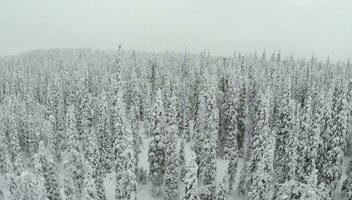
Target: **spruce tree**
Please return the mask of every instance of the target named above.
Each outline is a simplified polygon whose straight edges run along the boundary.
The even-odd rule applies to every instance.
[[[162,190],[161,188],[164,181],[165,165],[165,145],[164,122],[165,124],[163,105],[162,99],[162,95],[160,89],[156,94],[154,108],[153,107],[152,126],[152,130],[151,134],[152,138],[150,142],[148,152],[149,170],[150,170],[149,174],[151,179],[152,185],[152,196],[159,196]]]
[[[311,146],[307,145],[314,141],[309,140],[315,138],[312,138],[312,129],[311,131],[312,126],[311,111],[312,113],[311,102],[311,97],[309,96],[304,100],[304,105],[300,113],[299,114],[299,120],[300,126],[298,134],[298,139],[299,143],[298,148],[298,160],[297,177],[300,182],[306,182],[307,177],[310,175],[308,167],[310,167],[310,171],[311,169],[311,160],[308,161],[308,153],[315,153],[310,151]],[[314,151],[314,149],[311,149],[312,150]],[[314,148],[313,145],[312,148]],[[314,165],[313,168],[315,167]]]
[[[345,148],[345,140],[347,121],[346,98],[344,89],[344,85],[342,81],[338,81],[334,89],[333,95],[332,106],[331,119],[329,122],[327,129],[325,133],[325,151],[323,164],[322,169],[322,178],[325,184],[329,186],[330,190],[330,195],[333,196],[337,185],[338,180],[341,176],[342,170],[342,160],[343,152]]]
[[[248,196],[249,199],[269,199],[268,194],[271,188],[271,183],[273,179],[272,175],[273,154],[273,136],[270,129],[269,125],[270,111],[270,99],[269,92],[264,93],[266,94],[261,94],[258,100],[258,110],[256,116],[256,123],[252,137],[250,156],[249,161],[247,174],[249,172],[248,176],[247,181],[249,191]]]
[[[110,119],[108,102],[108,98],[106,93],[104,89],[100,94],[99,103],[99,116],[97,124],[97,133],[99,150],[101,157],[101,164],[104,170],[104,174],[110,170],[112,169],[114,157],[113,153],[113,142],[114,142],[111,131],[110,126]]]
[[[44,185],[48,199],[51,200],[61,200],[61,197],[59,183],[56,165],[54,161],[53,157],[48,149],[45,148],[43,141],[42,140],[39,144],[39,148],[38,152],[35,156],[35,168],[38,174],[39,174],[43,177]]]
[[[116,200],[137,200],[137,184],[135,160],[133,146],[133,139],[128,122],[125,121],[123,126],[126,131],[122,136],[120,144],[114,144],[123,146],[122,152],[118,152],[116,163],[116,183],[115,196]]]
[[[17,200],[48,200],[47,196],[42,179],[31,173],[27,171],[23,171],[21,175],[16,177],[15,178],[14,183],[15,181],[15,194],[13,194],[13,198]]]
[[[279,184],[289,180],[288,176],[290,169],[288,164],[291,159],[290,157],[290,149],[288,148],[290,144],[289,139],[290,136],[294,135],[293,128],[294,130],[294,115],[295,117],[294,110],[295,106],[292,99],[291,99],[289,90],[288,86],[286,86],[282,96],[278,111],[278,118],[280,121],[277,126],[276,137],[276,143],[275,160],[274,165],[276,173],[277,181]]]
[[[84,172],[85,170],[84,178],[83,200],[96,200],[98,199],[97,190],[95,183],[94,176],[93,178],[94,170],[89,162],[90,161],[85,161],[84,166]]]
[[[177,200],[178,198],[179,192],[179,188],[178,186],[180,178],[179,177],[179,157],[177,152],[176,137],[171,133],[167,133],[172,135],[169,135],[167,137],[165,152],[165,199],[168,200]]]
[[[11,171],[12,171],[12,164],[10,158],[8,147],[8,143],[7,138],[4,131],[3,132],[3,128],[0,123],[0,172],[1,174],[5,174]]]
[[[179,153],[178,151],[179,159],[178,157],[179,162],[179,166],[180,180],[184,180],[183,179],[185,176],[186,172],[186,168],[185,151],[185,144],[184,140],[181,140],[181,142],[179,148]]]
[[[182,200],[198,200],[200,199],[199,194],[199,187],[197,174],[198,168],[194,155],[193,155],[192,159],[191,159],[189,167],[188,167],[186,175],[184,180],[185,184],[184,194],[183,195]]]

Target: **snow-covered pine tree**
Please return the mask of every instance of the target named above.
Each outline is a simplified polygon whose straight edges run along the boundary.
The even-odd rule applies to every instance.
[[[64,191],[66,200],[71,200],[78,199],[82,197],[82,192],[84,185],[84,171],[83,164],[84,166],[83,157],[80,152],[80,146],[78,142],[77,135],[75,120],[74,109],[73,105],[68,108],[67,118],[66,116],[67,122],[67,148],[65,153],[64,162]]]
[[[178,186],[180,178],[179,163],[179,158],[177,144],[177,137],[178,130],[177,121],[176,98],[174,89],[171,83],[170,89],[170,93],[167,98],[167,106],[165,116],[166,114],[166,127],[165,132],[166,130],[165,143],[166,141],[165,148],[165,200],[177,200],[179,195],[179,188]]]
[[[216,177],[216,137],[218,129],[218,111],[216,105],[215,88],[211,86],[204,96],[199,98],[204,98],[205,106],[204,104],[205,110],[204,109],[206,122],[203,134],[203,139],[200,144],[200,151],[198,156],[199,158],[199,163],[208,163],[205,165],[199,165],[199,177],[201,188],[201,193],[200,197],[204,200],[210,200],[215,198],[216,192],[216,185],[215,181]]]
[[[324,142],[325,144],[325,151],[323,164],[322,169],[322,179],[326,185],[328,185],[330,189],[330,195],[333,196],[337,185],[338,180],[341,176],[342,172],[342,161],[343,153],[345,146],[345,141],[347,121],[346,94],[345,96],[344,83],[340,79],[336,85],[334,89],[332,105],[331,119],[329,122],[327,129],[324,134],[325,134]]]
[[[155,97],[155,103],[153,109],[153,115],[151,120],[152,124],[151,135],[152,138],[150,142],[148,152],[149,170],[150,170],[149,174],[151,179],[152,185],[152,196],[158,196],[161,194],[162,188],[161,188],[164,181],[165,165],[165,142],[164,125],[165,121],[161,90],[158,90]]]
[[[283,183],[277,183],[276,188],[275,195],[274,199],[279,200],[285,200],[298,199],[302,193],[302,187],[301,183],[296,180],[297,165],[298,149],[298,133],[300,128],[299,113],[299,106],[294,104],[294,100],[290,99],[288,105],[293,114],[292,115],[292,128],[288,136],[286,145],[286,156],[289,158],[285,164],[286,173],[284,178],[285,182]]]
[[[9,127],[8,134],[9,146],[9,150],[10,158],[13,164],[13,168],[14,172],[18,175],[20,175],[24,169],[23,157],[20,145],[19,143],[18,132],[16,127],[14,114],[10,114],[9,117]]]
[[[31,92],[29,92],[26,96],[26,102],[25,104],[27,109],[26,110],[26,128],[25,133],[23,139],[25,149],[24,147],[24,149],[27,155],[32,159],[34,154],[37,150],[38,141],[37,136],[34,118],[34,103],[33,98]]]
[[[10,158],[8,147],[8,143],[7,138],[3,129],[2,125],[0,123],[0,172],[1,174],[5,174],[11,171],[12,171],[12,164]]]
[[[44,146],[44,142],[42,140],[39,144],[39,147],[38,152],[35,156],[35,165],[36,173],[43,177],[44,185],[48,199],[51,200],[59,200],[63,199],[61,197],[59,183],[57,169],[53,157],[48,149]]]
[[[248,199],[269,199],[269,192],[271,188],[271,183],[273,179],[272,174],[273,176],[273,150],[274,146],[272,142],[274,141],[272,133],[270,129],[270,95],[269,97],[270,92],[266,90],[265,94],[261,93],[257,101],[258,106],[258,110],[256,114],[256,124],[252,135],[251,148],[247,171],[248,175],[247,181],[248,187]]]
[[[85,155],[86,155],[89,150],[88,149],[90,145],[88,142],[88,136],[89,138],[92,133],[93,125],[93,117],[94,111],[92,107],[92,97],[90,93],[87,88],[88,88],[88,84],[86,80],[85,83],[85,90],[81,101],[81,122],[80,126],[81,132],[80,136],[81,138],[80,140],[82,144],[82,150]]]
[[[98,142],[99,150],[101,157],[101,164],[104,169],[104,174],[112,169],[114,157],[113,146],[113,142],[114,142],[111,131],[110,126],[110,119],[108,102],[108,98],[106,93],[104,89],[103,89],[100,94],[99,103],[99,116],[97,124],[97,128]]]
[[[290,136],[294,135],[293,128],[294,130],[294,118],[295,114],[294,113],[295,107],[293,102],[291,99],[289,89],[290,91],[290,86],[285,86],[281,99],[278,111],[279,112],[278,117],[280,119],[280,123],[278,125],[276,133],[276,143],[275,160],[274,164],[276,175],[276,179],[277,183],[281,184],[289,180],[289,173],[290,169],[288,164],[291,159],[290,154],[290,149],[288,148],[290,144],[289,139]]]
[[[182,199],[183,200],[200,200],[199,193],[199,187],[197,174],[198,172],[198,164],[197,166],[195,155],[192,155],[192,157],[189,165],[187,171],[186,175],[184,179],[185,185],[184,193]]]
[[[116,200],[137,200],[137,184],[135,160],[134,154],[133,143],[133,136],[131,132],[129,122],[125,120],[122,125],[123,130],[125,130],[120,141],[119,140],[120,144],[114,144],[123,147],[121,152],[117,152],[116,161],[116,183],[115,196]]]
[[[82,192],[84,185],[84,174],[82,158],[79,152],[74,148],[70,148],[69,150],[68,148],[64,161],[64,192],[66,200],[73,200],[82,198]]]
[[[297,180],[306,184],[307,178],[310,174],[307,168],[313,163],[308,163],[312,161],[311,160],[307,160],[308,154],[309,153],[313,153],[308,145],[311,142],[310,139],[313,139],[311,135],[312,135],[312,122],[311,115],[312,111],[311,104],[311,96],[309,95],[304,101],[304,105],[300,113],[299,114],[299,120],[300,126],[298,134],[298,139],[299,143],[298,146],[297,175]],[[313,145],[312,148],[314,148]]]
[[[239,94],[239,100],[238,98],[239,105],[237,108],[237,113],[238,117],[237,118],[239,135],[238,133],[238,144],[239,148],[243,150],[246,131],[246,127],[247,107],[247,81],[247,75],[245,71],[245,65],[243,62],[241,65],[240,77]]]
[[[165,159],[165,199],[168,200],[177,200],[179,195],[179,188],[178,186],[180,178],[179,175],[179,159],[177,151],[176,138],[175,133],[170,133],[170,131],[166,137]],[[176,125],[175,128],[177,128]]]
[[[130,108],[128,114],[128,121],[129,121],[131,125],[131,129],[133,137],[133,147],[135,159],[135,166],[138,166],[139,164],[139,153],[141,153],[141,147],[143,143],[142,138],[140,134],[139,117],[139,112],[138,105],[135,103],[134,103],[130,105]],[[136,176],[138,173],[138,167],[136,167]]]
[[[31,173],[27,171],[23,171],[20,176],[15,177],[14,180],[14,187],[15,191],[13,195],[13,198],[17,200],[48,200],[47,196],[42,179]]]
[[[55,84],[57,88],[55,91],[54,97],[55,105],[54,111],[55,121],[54,127],[55,137],[53,143],[55,146],[55,156],[56,160],[61,159],[63,156],[61,151],[63,140],[64,142],[65,136],[64,138],[65,132],[64,133],[65,125],[65,109],[64,96],[63,91],[62,84],[59,78],[55,78]]]
[[[347,124],[346,143],[346,151],[348,154],[352,154],[352,80],[351,78],[348,82],[347,92],[346,96],[347,104],[348,113],[346,114],[348,115]]]
[[[182,181],[185,176],[186,172],[186,164],[185,155],[186,157],[185,152],[185,141],[182,139],[180,143],[179,150],[179,154],[178,152],[179,158],[178,157],[179,161],[179,166],[180,180]]]
[[[93,175],[94,174],[94,170],[89,162],[90,161],[85,161],[84,166],[84,173],[85,171],[84,178],[84,183],[83,196],[83,200],[96,200],[98,199],[97,190],[95,182]]]
[[[95,185],[97,193],[97,200],[104,200],[106,199],[105,188],[103,183],[104,173],[105,171],[103,167],[101,162],[102,158],[99,149],[98,141],[96,133],[95,128],[92,128],[89,135],[87,139],[87,144],[88,142],[89,146],[86,152],[86,159],[90,164],[93,170],[93,174],[92,175],[95,182]]]
[[[237,166],[239,154],[238,141],[237,143],[238,137],[237,113],[238,99],[235,88],[235,83],[231,81],[228,85],[227,95],[225,95],[225,103],[226,107],[224,111],[224,130],[223,134],[224,142],[224,158],[229,161],[228,169],[229,177],[229,182],[230,186],[229,190],[232,191],[232,187],[237,170]]]
[[[322,92],[323,91],[320,91],[317,97],[317,99],[315,105],[315,111],[313,115],[311,131],[308,136],[308,146],[307,144],[308,150],[306,155],[307,157],[306,163],[305,165],[307,174],[311,174],[311,173],[314,169],[318,169],[318,179],[320,176],[320,165],[321,161],[319,157],[322,152],[323,142],[321,136],[324,129],[324,96]]]

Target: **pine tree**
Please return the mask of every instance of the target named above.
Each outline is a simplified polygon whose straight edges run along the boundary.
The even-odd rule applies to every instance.
[[[44,185],[48,199],[51,200],[61,200],[58,176],[57,173],[56,165],[50,152],[50,151],[45,148],[43,141],[42,140],[39,144],[39,148],[38,152],[35,156],[35,168],[38,174],[42,176],[44,181]]]
[[[346,139],[346,144],[347,150],[346,148],[346,153],[351,154],[352,152],[352,116],[352,80],[351,78],[348,82],[347,93],[346,97],[347,103],[347,107],[348,111],[347,115],[348,115]]]
[[[324,130],[324,97],[322,92],[321,91],[318,95],[315,107],[315,111],[313,115],[312,125],[311,132],[308,137],[308,146],[307,159],[306,164],[307,174],[310,174],[314,169],[318,169],[318,177],[320,177],[320,173],[321,167],[320,168],[321,159],[319,159],[320,155],[322,155],[323,145],[322,134]]]
[[[164,115],[162,97],[161,92],[159,89],[156,94],[152,120],[152,131],[151,133],[152,139],[149,145],[148,153],[148,157],[150,173],[149,174],[151,178],[152,184],[152,196],[159,196],[161,192],[161,187],[163,183],[164,179],[165,167],[165,147],[164,143],[165,139],[164,130]]]
[[[178,185],[179,181],[179,159],[177,151],[176,138],[172,133],[167,133],[172,135],[167,135],[167,141],[165,152],[165,199],[168,200],[176,200],[178,199],[179,191]]]
[[[110,170],[112,169],[114,157],[113,153],[113,142],[114,142],[110,127],[110,119],[108,107],[108,98],[106,93],[104,90],[100,93],[99,104],[99,116],[97,126],[97,130],[99,151],[101,155],[101,162],[102,166],[104,169],[104,174]]]
[[[116,200],[137,200],[137,180],[135,172],[136,172],[135,160],[133,146],[133,137],[130,130],[125,132],[121,139],[120,144],[114,144],[123,146],[123,151],[117,156],[116,165],[116,185],[115,196]],[[125,122],[124,126],[125,130],[131,129],[128,126],[128,122]]]
[[[305,100],[304,105],[299,117],[300,122],[300,126],[298,134],[298,139],[299,143],[298,148],[298,156],[297,177],[300,182],[306,182],[307,177],[310,173],[308,167],[312,167],[310,162],[313,162],[310,160],[308,160],[308,153],[315,153],[308,150],[310,150],[308,145],[311,141],[313,142],[314,141],[309,139],[316,139],[311,137],[312,133],[311,127],[312,129],[311,110],[311,98],[309,95]],[[310,149],[313,150],[314,152],[314,149]],[[313,145],[312,148],[314,148]]]
[[[227,101],[230,101],[226,104],[229,104],[224,112],[225,116],[225,124],[224,126],[226,127],[224,131],[224,156],[226,160],[237,159],[239,153],[237,140],[238,138],[237,118],[237,114],[236,110],[238,105],[237,98],[235,94],[234,87],[235,87],[233,82],[232,85],[232,89],[228,91],[230,93]]]
[[[185,151],[185,144],[184,140],[181,140],[181,142],[179,148],[179,154],[178,152],[179,158],[178,157],[179,162],[179,166],[180,180],[184,180],[183,179],[185,176],[186,172],[186,168]]]
[[[165,152],[165,199],[170,200],[174,200],[178,199],[179,188],[178,187],[178,182],[180,178],[179,175],[180,171],[179,170],[179,155],[178,155],[176,142],[177,140],[176,136],[178,131],[177,122],[176,98],[174,89],[171,83],[169,94],[167,98],[166,117],[166,134],[165,139],[166,143]]]
[[[239,154],[239,150],[238,143],[239,134],[237,122],[238,114],[237,112],[239,104],[237,95],[236,94],[235,83],[231,81],[228,85],[228,90],[225,96],[224,124],[224,137],[223,135],[224,143],[224,158],[229,161],[228,169],[229,177],[229,190],[232,191],[233,189],[233,184],[235,176],[237,172],[237,166]]]
[[[103,184],[104,172],[105,171],[102,166],[101,160],[102,158],[99,149],[98,142],[95,130],[96,129],[92,128],[88,137],[87,142],[89,144],[89,148],[87,150],[86,154],[86,158],[90,164],[93,170],[93,174],[92,175],[95,182],[95,185],[97,193],[97,200],[105,200],[106,198],[105,192],[105,188]]]
[[[258,103],[259,107],[256,116],[256,124],[254,128],[254,132],[252,136],[251,148],[249,161],[247,173],[249,173],[247,182],[249,191],[248,194],[248,199],[269,199],[268,193],[271,188],[270,185],[273,179],[272,175],[273,149],[274,147],[272,143],[273,139],[269,125],[270,109],[270,99],[269,92],[264,93],[266,94],[261,94]]]
[[[8,135],[10,151],[9,151],[11,162],[12,160],[13,165],[13,169],[16,174],[19,175],[23,172],[24,168],[23,157],[21,149],[19,142],[18,133],[16,128],[14,114],[10,114],[9,119],[9,131]]]
[[[343,151],[345,147],[345,140],[347,121],[346,100],[344,91],[343,82],[339,81],[336,85],[334,91],[333,96],[331,118],[326,131],[324,140],[325,144],[325,151],[323,164],[322,169],[322,178],[324,182],[330,187],[330,195],[333,196],[335,189],[337,185],[337,182],[341,175],[342,169],[342,161]]]
[[[39,178],[33,174],[27,171],[23,171],[21,175],[16,177],[15,177],[14,181],[15,185],[15,194],[13,194],[13,198],[17,200],[47,200],[46,192],[44,186],[42,179]]]
[[[290,169],[288,164],[291,159],[290,156],[290,149],[287,147],[290,145],[289,140],[290,136],[294,135],[293,128],[294,130],[294,109],[295,107],[293,101],[292,99],[291,101],[289,89],[286,85],[280,104],[278,112],[279,112],[278,120],[279,118],[280,122],[277,126],[276,137],[276,143],[275,160],[274,165],[277,176],[277,183],[283,183],[288,180],[289,180],[288,176]]]
[[[90,161],[86,161],[84,165],[84,172],[85,170],[84,180],[83,199],[86,200],[96,200],[98,199],[97,190],[93,176],[94,172],[94,170],[89,162]]]
[[[184,194],[182,198],[182,200],[199,200],[199,187],[198,180],[197,176],[198,166],[195,160],[195,158],[193,155],[191,162],[189,166],[184,180],[185,184],[185,187]]]
[[[203,130],[198,133],[195,149],[198,150],[198,154],[196,151],[198,157],[199,167],[198,176],[199,174],[199,182],[201,186],[201,193],[200,197],[205,200],[208,199],[214,199],[216,194],[216,186],[215,182],[216,174],[216,139],[218,120],[218,112],[216,106],[215,90],[211,86],[208,91],[201,94],[200,98],[201,100],[199,112],[202,126],[200,130]],[[207,163],[204,165],[199,165],[202,163]]]
[[[139,153],[141,153],[141,147],[143,143],[141,135],[140,136],[139,119],[138,112],[139,112],[136,104],[132,104],[129,110],[128,119],[131,125],[131,129],[133,137],[133,147],[135,159],[135,166],[138,166],[139,164]],[[138,167],[136,167],[136,176],[138,173]]]
[[[81,115],[81,138],[80,140],[82,144],[82,149],[85,155],[86,155],[90,145],[88,142],[88,136],[89,138],[92,133],[93,125],[93,116],[94,112],[92,106],[92,99],[91,95],[89,91],[86,91],[86,92],[83,97],[82,102]]]
[[[237,108],[237,113],[238,117],[237,118],[239,135],[238,133],[238,145],[241,150],[244,146],[244,143],[246,131],[246,127],[247,107],[247,80],[246,75],[244,71],[244,66],[241,66],[242,71],[241,72],[240,80],[239,93],[239,105]]]
[[[84,170],[83,165],[84,165],[82,156],[81,155],[77,150],[76,146],[78,146],[77,141],[73,135],[69,135],[69,140],[70,142],[68,146],[69,147],[66,151],[65,159],[64,160],[64,189],[65,197],[67,200],[71,200],[78,199],[82,197],[82,195],[84,184]]]
[[[12,164],[11,162],[9,153],[8,148],[8,142],[5,133],[0,123],[0,172],[1,174],[5,174],[11,171],[12,171]]]
[[[66,119],[66,150],[76,149],[74,150],[79,151],[82,149],[77,130],[76,112],[75,107],[74,105],[70,105],[68,108]]]

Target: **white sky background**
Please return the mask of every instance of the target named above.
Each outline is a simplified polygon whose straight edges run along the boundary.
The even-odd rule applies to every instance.
[[[203,50],[207,50],[216,55],[232,55],[234,50],[244,52],[262,52],[265,48],[267,52],[281,50],[282,54],[309,57],[313,54],[323,59],[330,55],[333,60],[352,58],[352,0],[347,0],[123,0],[0,0],[0,55],[10,55],[37,49],[66,48],[76,48],[115,49],[119,43],[126,49],[131,49],[162,52],[167,50],[179,52],[183,52],[186,48],[193,53],[198,53]]]

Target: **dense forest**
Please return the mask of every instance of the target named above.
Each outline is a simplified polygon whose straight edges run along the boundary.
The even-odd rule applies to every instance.
[[[212,56],[207,51],[199,54],[183,53],[152,53],[123,50],[119,48],[115,51],[99,51],[86,49],[35,51],[15,56],[0,57],[0,200],[145,200],[150,199],[181,200],[227,200],[236,199],[259,200],[328,200],[337,199],[352,200],[352,82],[351,65],[349,61],[333,62],[328,59],[323,61],[314,57],[307,59],[281,56],[280,52],[243,54],[237,52],[231,57]]]

